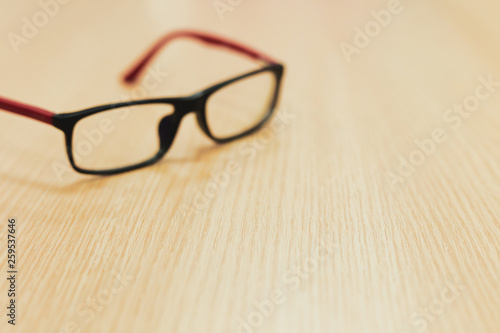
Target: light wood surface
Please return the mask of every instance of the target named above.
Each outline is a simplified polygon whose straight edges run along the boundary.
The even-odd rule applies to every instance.
[[[235,1],[221,20],[211,1],[95,1],[69,0],[16,54],[7,35],[22,33],[23,17],[31,18],[42,9],[37,1],[3,1],[0,5],[0,95],[63,113],[127,98],[134,92],[120,84],[119,77],[146,48],[164,33],[179,28],[198,28],[239,40],[282,60],[288,66],[278,115],[266,131],[231,144],[216,146],[200,132],[192,115],[184,120],[172,149],[161,163],[130,173],[104,178],[79,175],[69,169],[61,132],[42,123],[2,112],[0,116],[0,245],[6,254],[7,218],[17,218],[18,274],[16,327],[6,324],[7,280],[0,278],[1,332],[362,332],[500,332],[500,243],[500,91],[493,90],[468,117],[445,118],[456,103],[470,102],[482,80],[500,80],[500,5],[491,0],[400,1],[401,11],[348,63],[341,49],[342,42],[353,44],[356,29],[373,21],[372,11],[386,9],[391,1]],[[162,74],[159,86],[147,92],[151,96],[184,95],[235,74],[233,66],[252,66],[203,45],[179,42],[165,51],[155,64]],[[400,159],[423,158],[422,164],[400,171]],[[420,153],[416,140],[428,144],[429,154]],[[7,275],[6,256],[2,255],[0,277]],[[229,181],[213,179],[222,174],[230,174]]]

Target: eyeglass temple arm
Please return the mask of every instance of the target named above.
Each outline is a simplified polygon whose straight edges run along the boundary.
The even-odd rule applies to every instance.
[[[185,30],[180,30],[167,34],[156,43],[152,47],[126,74],[124,77],[124,81],[129,84],[135,82],[144,70],[147,65],[162,48],[171,41],[178,38],[188,38],[195,39],[208,44],[229,49],[238,53],[248,56],[253,59],[263,61],[270,64],[275,64],[279,62],[266,55],[241,44],[216,36],[200,32]]]
[[[54,113],[40,108],[15,101],[4,98],[0,96],[0,109],[31,118],[48,124],[53,124],[53,119]]]

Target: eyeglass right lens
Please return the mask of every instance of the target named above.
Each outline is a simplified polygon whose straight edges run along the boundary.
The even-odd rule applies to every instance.
[[[160,139],[158,135],[158,127],[160,122],[164,117],[173,113],[175,107],[164,104],[143,104],[118,108],[102,112],[83,118],[75,125],[72,142],[73,155],[76,166],[82,169],[90,171],[106,171],[136,165],[152,159],[160,150]]]

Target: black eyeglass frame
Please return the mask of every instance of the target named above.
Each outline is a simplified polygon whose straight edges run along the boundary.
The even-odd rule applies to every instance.
[[[84,174],[109,175],[129,171],[153,164],[164,156],[172,144],[182,118],[188,113],[193,112],[197,113],[198,122],[203,131],[217,143],[225,143],[249,135],[261,127],[271,116],[276,106],[280,92],[284,66],[273,58],[261,52],[231,40],[204,32],[189,30],[178,30],[163,36],[123,75],[123,83],[130,85],[136,84],[148,65],[163,48],[171,42],[180,38],[192,39],[214,47],[220,47],[258,61],[263,64],[262,68],[220,83],[188,97],[168,98],[158,98],[105,105],[70,113],[58,114],[46,109],[0,96],[0,110],[24,116],[55,127],[63,131],[65,135],[66,148],[72,167],[77,171]],[[119,168],[100,170],[88,170],[75,165],[72,140],[75,126],[79,120],[97,113],[130,106],[161,103],[168,104],[174,107],[174,114],[164,117],[159,123],[159,131],[160,147],[158,153],[153,157],[143,162]],[[207,122],[206,105],[210,96],[219,89],[238,81],[267,71],[273,73],[276,79],[273,99],[268,111],[259,123],[242,133],[226,138],[218,138],[210,132],[210,127]]]
[[[262,68],[236,77],[217,84],[187,97],[161,98],[146,99],[126,102],[117,103],[94,107],[77,112],[56,114],[53,115],[53,125],[64,132],[67,153],[71,166],[77,171],[84,174],[99,175],[112,175],[134,170],[154,164],[163,158],[173,143],[182,119],[188,114],[192,112],[196,113],[197,122],[204,133],[215,142],[220,144],[230,142],[251,134],[263,126],[271,117],[278,103],[284,68],[283,64],[272,64]],[[174,112],[160,120],[159,128],[160,148],[156,155],[146,161],[119,168],[100,170],[90,170],[79,167],[75,162],[73,150],[73,135],[76,124],[84,118],[98,113],[120,108],[146,104],[167,104],[174,107]],[[275,84],[268,110],[261,121],[246,131],[227,138],[219,138],[213,135],[207,122],[206,105],[210,96],[219,90],[238,81],[266,72],[273,73],[275,80]]]

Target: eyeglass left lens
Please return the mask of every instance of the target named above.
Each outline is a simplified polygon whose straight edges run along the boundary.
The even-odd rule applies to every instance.
[[[214,93],[208,100],[206,106],[206,115],[208,127],[212,135],[219,139],[226,139],[236,136],[252,129],[259,125],[269,114],[276,88],[276,78],[272,72],[266,71],[239,80],[221,88]]]
[[[173,106],[164,104],[144,104],[118,108],[98,113],[79,120],[75,126],[72,141],[72,150],[75,163],[77,167],[90,171],[104,171],[133,166],[147,161],[153,158],[160,150],[160,141],[158,133],[158,127],[162,118],[173,113]]]

